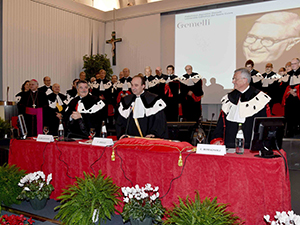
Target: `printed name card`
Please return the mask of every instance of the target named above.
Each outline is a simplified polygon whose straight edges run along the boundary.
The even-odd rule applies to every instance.
[[[215,155],[220,155],[224,156],[226,153],[226,149],[225,145],[218,145],[202,144],[197,144],[197,149],[196,153],[200,154]]]
[[[110,146],[114,144],[112,139],[110,138],[104,138],[94,137],[93,140],[92,145],[99,146]]]
[[[36,140],[40,142],[46,142],[51,143],[49,142],[54,142],[54,137],[51,135],[49,135],[39,134]]]

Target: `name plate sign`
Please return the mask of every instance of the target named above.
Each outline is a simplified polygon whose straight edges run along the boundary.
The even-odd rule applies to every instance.
[[[95,137],[94,139],[93,137],[92,145],[99,146],[110,146],[114,144],[112,139],[110,138],[103,138]]]
[[[197,149],[196,153],[200,154],[215,155],[220,155],[224,156],[226,153],[226,149],[225,145],[218,145],[202,144],[197,144]]]
[[[39,134],[36,140],[40,142],[46,142],[51,143],[49,142],[54,142],[54,137],[51,135],[49,135]]]

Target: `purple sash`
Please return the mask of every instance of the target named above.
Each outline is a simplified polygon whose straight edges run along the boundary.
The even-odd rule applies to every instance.
[[[37,121],[37,135],[39,134],[43,134],[43,108],[32,108],[26,107],[26,114],[32,115],[36,115]]]

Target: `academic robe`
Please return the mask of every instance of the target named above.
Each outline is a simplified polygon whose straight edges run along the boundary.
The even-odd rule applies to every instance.
[[[299,68],[295,71],[291,70],[291,71],[287,73],[291,76],[289,76],[289,82],[288,80],[289,85],[286,89],[285,93],[283,97],[283,103],[282,103],[285,107],[285,117],[287,125],[287,130],[286,136],[288,137],[292,137],[297,133],[299,132],[300,120],[299,111],[300,113],[300,100],[299,95],[300,95],[299,91],[300,79],[300,68]],[[294,96],[288,93],[290,89],[296,89],[297,91],[297,96],[294,97]]]
[[[47,121],[49,109],[48,106],[47,97],[45,93],[41,91],[38,90],[33,93],[30,89],[29,91],[24,93],[18,105],[18,110],[19,110],[18,114],[23,114],[28,132],[27,136],[31,137],[32,136],[37,136],[37,124],[36,117],[37,116],[33,115],[26,114],[26,107],[31,108],[42,108],[43,110],[43,126],[48,126],[48,119]]]
[[[200,116],[201,116],[201,100],[203,93],[201,76],[194,72],[190,75],[186,74],[181,78],[179,79],[180,83],[180,99],[182,106],[182,110],[183,116],[186,121],[198,121]],[[192,96],[188,95],[189,90],[190,91],[194,92]]]
[[[105,121],[108,116],[108,105],[111,104],[112,96],[111,89],[113,86],[113,85],[110,80],[106,79],[100,80],[102,79],[97,79],[94,83],[93,81],[92,95],[99,97],[101,96],[102,100],[105,104],[103,111],[105,117]],[[103,84],[103,90],[100,90],[101,85],[101,81]]]
[[[263,92],[250,86],[246,92],[242,93],[237,90],[234,90],[228,94],[223,97],[221,101],[222,105],[222,110],[219,117],[216,128],[213,134],[213,139],[222,138],[227,148],[235,148],[235,140],[238,129],[239,122],[233,121],[229,121],[227,118],[230,110],[233,110],[238,103],[239,99],[240,99],[239,115],[245,118],[245,121],[242,125],[245,141],[244,147],[249,150],[252,134],[253,122],[255,117],[267,117],[266,107],[267,103],[271,100],[269,96]]]
[[[105,105],[104,102],[97,97],[89,94],[82,98],[79,96],[75,97],[69,104],[64,115],[64,119],[68,127],[67,132],[68,137],[77,137],[88,138],[89,134],[90,128],[95,128],[96,136],[100,137],[100,131],[102,123],[104,119],[103,113],[103,109]],[[77,111],[81,114],[82,118],[75,120],[71,118],[71,114],[75,111]]]
[[[144,76],[145,80],[145,90],[146,90],[150,92],[158,95],[159,89],[159,80],[155,77],[157,76],[153,76],[152,75],[148,76]]]
[[[117,103],[118,105],[121,100],[121,98],[132,93],[131,90],[131,84],[132,78],[130,77],[126,77],[128,78],[123,77],[115,84],[114,85],[115,90],[116,88],[115,94],[117,101]]]
[[[261,90],[262,86],[261,80],[265,77],[261,76],[263,75],[259,73],[260,72],[254,69],[250,72],[251,74],[251,79],[250,86],[252,86],[257,89]]]
[[[57,94],[53,93],[52,93],[47,96],[48,97],[49,111],[48,117],[49,125],[49,134],[56,136],[57,136],[58,132],[58,128],[60,120],[56,115],[58,114],[56,113],[61,113],[63,116],[68,103],[67,97],[64,95],[60,93]]]
[[[149,134],[153,134],[157,138],[167,138],[168,134],[166,120],[164,112],[165,104],[162,99],[161,99],[156,95],[145,90],[140,96],[141,99],[144,106],[145,112],[144,117],[140,118],[137,118],[143,137]],[[136,96],[132,94],[122,98],[118,111],[119,111],[119,115],[116,124],[117,137],[120,138],[124,134],[135,136],[140,136],[137,126],[133,117],[133,112],[135,104]]]
[[[68,102],[68,103],[74,98],[77,96],[77,89],[75,87],[71,87],[73,88],[66,91],[66,95]]]
[[[178,117],[179,115],[178,111],[179,97],[179,87],[180,87],[179,83],[178,78],[176,75],[172,75],[168,76],[169,75],[163,75],[162,79],[160,81],[159,86],[159,90],[158,94],[163,100],[166,104],[165,112],[167,121],[178,121]]]
[[[281,103],[282,99],[281,92],[280,94],[279,88],[280,84],[279,82],[279,78],[275,72],[271,71],[269,74],[265,73],[261,75],[265,78],[262,81],[262,86],[261,91],[262,91],[267,94],[271,97],[271,102],[270,100],[269,104],[271,110],[273,106],[275,103]]]
[[[53,94],[52,87],[52,86],[47,87],[46,85],[43,86],[37,89],[42,92],[43,92],[47,95],[51,94],[52,92]]]

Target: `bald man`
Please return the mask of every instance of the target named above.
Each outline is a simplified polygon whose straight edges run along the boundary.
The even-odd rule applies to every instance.
[[[68,102],[67,98],[64,94],[60,93],[60,85],[56,83],[52,85],[53,93],[49,94],[48,96],[49,112],[47,120],[48,120],[49,128],[49,134],[56,135],[58,134],[58,128],[60,120],[62,120],[63,115]]]

